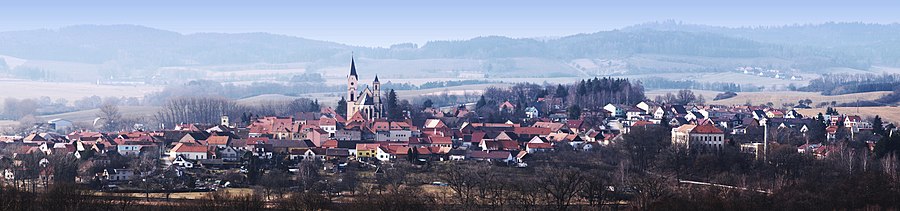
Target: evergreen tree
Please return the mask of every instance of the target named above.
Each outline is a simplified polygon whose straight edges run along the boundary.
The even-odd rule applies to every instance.
[[[559,98],[565,99],[568,95],[568,89],[566,88],[561,84],[559,84],[556,89],[554,97]]]
[[[430,99],[426,99],[423,103],[423,107],[426,108],[432,108],[433,104],[433,101]]]
[[[583,81],[579,83],[577,89],[577,95],[582,96],[586,95],[587,93],[587,89],[586,85],[584,81]]]
[[[309,111],[307,112],[319,112],[321,110],[317,99],[311,102],[310,101]]]
[[[388,93],[385,102],[384,106],[387,107],[386,112],[387,110],[387,116],[390,121],[399,121],[403,120],[403,113],[402,109],[399,105],[398,99],[396,93],[394,89],[391,89]]]
[[[487,103],[486,99],[485,99],[484,95],[482,95],[479,100],[476,104],[476,109],[478,109],[486,105]]]
[[[883,124],[882,120],[879,115],[876,115],[872,121],[873,131],[874,134],[884,136],[885,131],[882,125]]]
[[[346,116],[347,114],[347,102],[345,98],[343,97],[342,96],[338,103],[336,107],[336,113],[347,118],[351,118]]]
[[[576,104],[571,106],[567,108],[568,118],[574,120],[580,119],[581,115],[581,107]]]

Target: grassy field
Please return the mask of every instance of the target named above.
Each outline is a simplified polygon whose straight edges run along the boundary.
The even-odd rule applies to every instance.
[[[65,119],[75,122],[92,122],[96,117],[99,112],[99,109],[89,109],[91,110],[86,110],[66,113],[51,115],[40,116],[40,118],[47,120],[54,119],[58,118]],[[126,117],[132,117],[139,116],[152,117],[152,115],[156,113],[158,107],[148,106],[120,106],[119,111]]]
[[[490,84],[483,84],[456,86],[451,87],[415,90],[403,90],[397,91],[397,94],[400,99],[407,99],[420,96],[434,96],[446,93],[452,95],[461,95],[465,94],[470,95],[480,95],[487,87],[509,87],[509,84],[494,83]],[[238,100],[239,103],[248,104],[261,103],[273,101],[283,101],[296,99],[297,97],[275,94],[265,94],[267,95],[262,95],[250,97]],[[346,92],[336,92],[334,93],[320,93],[304,94],[299,97],[301,97],[319,100],[320,104],[329,105],[335,105]]]
[[[874,92],[860,93],[841,95],[825,96],[815,92],[778,91],[752,92],[739,92],[737,96],[732,98],[713,101],[715,95],[722,92],[700,90],[691,90],[697,95],[702,94],[709,104],[732,105],[742,105],[748,102],[755,105],[765,104],[772,101],[777,107],[785,103],[792,103],[796,104],[800,99],[809,99],[813,101],[813,105],[823,102],[829,102],[834,101],[838,103],[850,103],[859,100],[872,100],[877,99],[890,92],[885,91],[879,92]],[[657,96],[669,93],[675,94],[679,90],[653,90],[645,92],[648,98],[653,99]]]
[[[169,198],[176,199],[200,199],[213,192],[182,192],[178,193],[172,193]],[[223,191],[229,194],[240,195],[248,195],[253,193],[253,190],[249,188],[224,188],[219,191]],[[142,198],[147,197],[147,194],[141,193],[128,193],[124,194],[131,197]],[[149,196],[151,198],[165,198],[165,194],[161,193],[150,193]],[[119,195],[121,194],[108,193],[96,192],[97,195]]]
[[[66,99],[70,102],[80,99],[84,97],[96,96],[105,97],[109,96],[118,97],[142,97],[146,94],[158,91],[163,87],[145,85],[135,86],[122,86],[100,85],[85,83],[73,83],[51,82],[31,81],[11,79],[0,79],[0,86],[3,90],[0,94],[0,99],[11,98],[25,99],[26,98],[38,98],[42,96],[46,96],[55,99],[61,98]]]
[[[858,115],[864,118],[864,119],[873,117],[876,115],[878,115],[886,122],[900,123],[900,107],[890,106],[884,106],[882,107],[837,107],[838,112],[842,114],[853,115]],[[818,108],[814,109],[801,109],[797,111],[806,116],[814,116],[820,113],[824,113],[825,108]]]

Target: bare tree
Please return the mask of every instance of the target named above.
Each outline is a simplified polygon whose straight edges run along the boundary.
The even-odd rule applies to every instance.
[[[180,123],[217,123],[221,115],[227,115],[240,116],[238,112],[243,110],[237,104],[230,100],[219,97],[180,97],[168,100],[162,108],[157,113],[155,117],[158,122],[167,125],[174,125]]]
[[[116,104],[108,103],[101,106],[97,115],[97,119],[103,120],[104,123],[101,128],[105,131],[117,131],[123,129],[122,120],[123,119],[118,107]]]
[[[557,167],[544,167],[540,172],[545,172],[542,177],[540,184],[543,184],[539,188],[543,190],[551,200],[558,210],[566,210],[583,187],[584,189],[583,183],[585,183],[585,176],[581,171],[573,168]]]

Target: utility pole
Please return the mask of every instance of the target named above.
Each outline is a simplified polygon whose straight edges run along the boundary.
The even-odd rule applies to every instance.
[[[764,126],[764,143],[763,141],[764,149],[763,154],[764,160],[767,160],[768,148],[768,130],[767,119],[765,118],[761,118],[759,122],[761,124]]]

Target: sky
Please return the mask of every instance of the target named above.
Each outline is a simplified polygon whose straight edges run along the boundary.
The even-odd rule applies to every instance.
[[[40,29],[53,29],[72,25],[95,24],[101,25],[122,24],[139,25],[185,33],[210,32],[238,33],[243,32],[267,32],[369,47],[383,47],[398,43],[423,43],[433,40],[458,40],[490,35],[514,37],[554,37],[616,29],[636,24],[657,21],[674,20],[686,23],[733,27],[750,26],[766,26],[834,22],[900,23],[900,1],[847,0],[804,0],[800,1],[774,0],[731,1],[725,0],[697,0],[683,1],[661,0],[580,1],[562,0],[541,1],[521,0],[517,1],[501,0],[494,1],[478,0],[429,1],[357,1],[353,0],[305,1],[258,0],[254,1],[211,0],[167,0],[145,1],[99,0],[70,1],[27,0],[0,3],[0,31]]]

